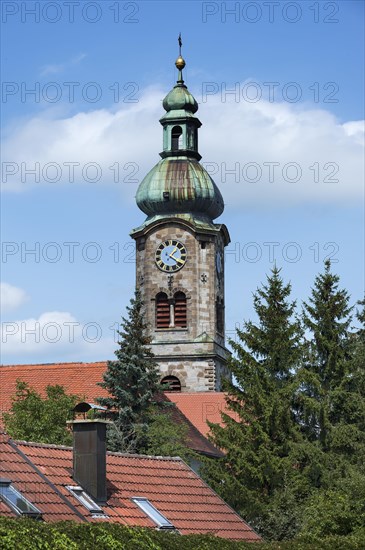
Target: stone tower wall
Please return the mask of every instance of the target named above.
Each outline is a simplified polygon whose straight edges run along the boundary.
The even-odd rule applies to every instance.
[[[200,234],[175,222],[170,222],[154,228],[136,238],[136,278],[145,306],[146,318],[153,340],[152,349],[160,366],[161,376],[171,375],[179,378],[183,391],[197,391],[220,390],[222,377],[229,375],[225,366],[228,351],[224,348],[224,239],[219,231],[209,234]],[[165,292],[171,299],[177,290],[184,292],[187,298],[187,328],[157,329],[155,317],[155,297],[160,292]],[[161,271],[155,264],[155,253],[160,243],[170,239],[177,239],[185,245],[187,252],[187,261],[183,268],[172,274]],[[223,308],[222,316],[223,322],[218,326],[217,314],[219,307]],[[217,251],[220,255],[220,271],[217,270]]]

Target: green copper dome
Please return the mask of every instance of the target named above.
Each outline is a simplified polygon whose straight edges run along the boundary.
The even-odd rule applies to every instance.
[[[159,214],[183,214],[191,213],[200,217],[208,217],[211,221],[221,215],[224,209],[224,204],[222,196],[218,188],[208,173],[196,159],[185,157],[176,158],[168,157],[161,160],[144,178],[137,191],[136,201],[139,208],[150,217]]]
[[[166,96],[163,101],[163,106],[166,111],[169,112],[173,110],[185,110],[194,113],[198,110],[198,104],[194,97],[188,90],[186,86],[182,84],[177,84]]]

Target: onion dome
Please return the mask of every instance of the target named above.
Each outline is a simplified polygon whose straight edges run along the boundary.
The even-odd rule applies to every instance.
[[[198,217],[208,218],[212,220],[221,215],[224,209],[224,204],[222,196],[218,188],[204,167],[195,159],[186,157],[177,159],[170,157],[162,159],[145,177],[138,188],[136,199],[137,205],[144,213],[150,217],[157,215],[186,214],[192,214]]]
[[[186,86],[177,84],[166,96],[163,101],[163,105],[164,109],[168,112],[172,110],[185,110],[194,113],[198,110],[198,104],[194,97],[188,90]]]
[[[205,220],[209,223],[222,214],[224,207],[223,198],[218,188],[208,173],[199,162],[201,156],[198,151],[198,133],[201,123],[194,115],[198,109],[198,103],[185,85],[183,80],[182,71],[185,66],[185,62],[181,55],[181,37],[179,37],[180,54],[175,63],[178,70],[178,77],[177,84],[167,95],[163,101],[163,106],[167,113],[159,120],[163,127],[163,150],[159,155],[163,158],[143,179],[137,191],[136,200],[138,206],[150,219],[157,216],[189,215],[201,220]]]

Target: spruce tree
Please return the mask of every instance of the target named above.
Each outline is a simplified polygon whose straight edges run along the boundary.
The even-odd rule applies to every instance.
[[[320,535],[347,534],[365,528],[364,516],[365,472],[364,459],[365,443],[364,340],[365,333],[364,326],[354,333],[351,329],[351,310],[349,293],[339,287],[339,277],[331,272],[330,262],[326,260],[323,274],[317,276],[308,302],[304,304],[303,321],[308,331],[306,351],[302,367],[298,373],[298,391],[296,397],[297,418],[302,431],[314,450],[320,453],[321,463],[317,462],[317,479],[311,479],[313,490],[303,509],[302,518],[302,532],[316,533]],[[358,312],[359,322],[364,323],[364,312]]]
[[[103,376],[103,382],[98,384],[109,392],[109,396],[99,398],[98,402],[112,410],[114,422],[108,431],[108,448],[113,451],[138,452],[139,447],[144,444],[144,437],[148,424],[149,408],[156,393],[160,388],[158,382],[158,367],[150,347],[151,341],[143,315],[143,304],[140,293],[137,289],[134,296],[131,300],[131,305],[127,307],[128,317],[122,319],[121,328],[118,332],[119,336],[119,347],[115,352],[116,360],[107,362],[107,369]]]
[[[350,386],[359,392],[363,399],[365,399],[365,298],[357,302],[357,303],[362,309],[356,311],[356,317],[360,325],[360,329],[356,330],[353,336],[353,348],[352,371],[352,378]],[[365,413],[362,417],[362,426],[365,431]]]
[[[329,259],[325,264],[324,273],[317,276],[308,302],[304,303],[303,314],[303,324],[309,332],[307,347],[307,355],[304,366],[299,374],[301,385],[298,395],[298,410],[302,427],[310,441],[318,441],[322,450],[326,452],[335,444],[336,434],[333,427],[340,426],[345,421],[344,412],[346,407],[345,402],[349,403],[349,381],[351,377],[351,360],[352,344],[350,336],[351,314],[352,308],[349,304],[350,297],[345,289],[339,289],[339,277],[331,272],[331,265]]]
[[[336,423],[333,431],[332,444],[337,443],[337,447],[347,454],[352,463],[357,464],[362,466],[363,473],[365,474],[365,467],[363,458],[365,455],[365,299],[357,303],[363,308],[356,312],[356,317],[360,324],[360,328],[350,334],[351,359],[347,364],[347,370],[346,375],[335,395],[336,399],[334,405],[337,410]]]
[[[211,425],[213,442],[226,452],[226,457],[206,466],[205,477],[222,496],[245,518],[263,533],[270,504],[277,491],[282,491],[283,498],[278,506],[291,506],[294,511],[295,500],[289,491],[285,494],[285,488],[300,478],[294,448],[300,441],[300,433],[295,423],[292,408],[296,367],[301,355],[301,330],[299,322],[295,318],[295,302],[290,302],[291,284],[284,285],[279,269],[274,267],[265,285],[254,293],[254,308],[258,317],[258,324],[251,321],[245,322],[242,330],[237,330],[237,341],[230,340],[234,353],[229,363],[229,367],[235,379],[234,383],[225,382],[228,407],[238,415],[237,420],[223,414],[225,426]],[[296,529],[294,513],[285,521],[280,517],[282,533],[273,532],[274,538],[282,538]]]

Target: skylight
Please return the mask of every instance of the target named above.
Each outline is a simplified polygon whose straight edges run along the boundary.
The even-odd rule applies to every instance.
[[[133,497],[131,500],[161,529],[175,529],[174,525],[162,514],[153,506],[147,498],[137,497]]]
[[[79,501],[83,506],[89,510],[91,514],[100,517],[107,517],[103,511],[103,509],[97,505],[89,495],[84,491],[82,487],[78,486],[67,486],[67,488]]]
[[[5,479],[0,478],[0,497],[3,501],[7,503],[10,508],[16,512],[19,516],[41,517],[42,513],[40,510],[29,501],[11,484],[11,480]]]

